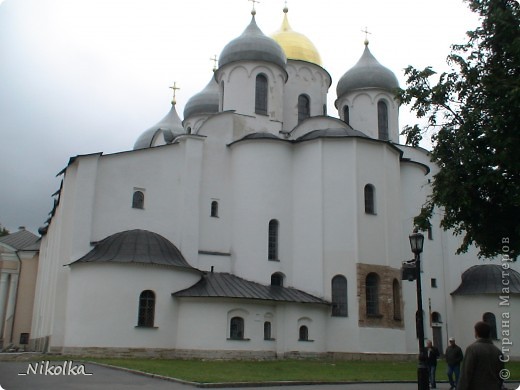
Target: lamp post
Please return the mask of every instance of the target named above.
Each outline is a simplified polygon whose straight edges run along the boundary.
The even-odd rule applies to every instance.
[[[421,278],[420,255],[423,251],[424,235],[420,233],[415,229],[413,233],[409,237],[411,249],[415,256],[417,301],[417,310],[416,323],[419,346],[419,352],[417,376],[418,378],[418,390],[429,390],[429,375],[426,360],[426,353],[424,343],[424,325],[423,316],[422,293]]]

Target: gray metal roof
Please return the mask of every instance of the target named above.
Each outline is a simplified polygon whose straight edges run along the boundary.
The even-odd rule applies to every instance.
[[[369,137],[362,132],[351,128],[330,128],[326,129],[321,129],[312,131],[305,134],[298,138],[296,141],[304,141],[313,140],[313,139],[330,137],[330,138],[353,137],[360,137],[367,138]]]
[[[186,119],[195,114],[209,114],[218,112],[219,108],[219,88],[216,81],[213,76],[204,89],[190,98],[186,104],[184,110],[183,114],[185,119]]]
[[[175,104],[172,104],[171,108],[167,115],[156,124],[141,134],[138,138],[134,145],[134,150],[152,147],[153,140],[157,137],[158,133],[162,133],[166,143],[171,143],[176,135],[183,134],[185,133],[182,123],[175,109]]]
[[[461,277],[462,281],[458,288],[450,294],[455,295],[495,294],[502,294],[503,287],[509,287],[509,294],[520,294],[520,274],[516,271],[512,269],[504,269],[501,265],[487,264],[485,265],[476,265],[471,267],[463,273]]]
[[[232,274],[212,272],[203,274],[201,280],[190,288],[171,294],[176,297],[204,297],[227,298],[235,298],[287,302],[329,304],[326,300],[317,297],[297,289],[285,287],[266,285],[246,280]]]
[[[100,262],[133,263],[166,265],[189,268],[193,268],[185,259],[180,251],[175,245],[165,238],[158,234],[149,231],[136,229],[120,232],[112,235],[94,244],[94,248],[84,256],[72,263],[85,262]]]
[[[36,251],[39,250],[40,242],[40,238],[34,234],[24,229],[22,229],[14,233],[4,236],[0,237],[0,243],[11,247],[16,250],[32,250]]]
[[[264,35],[257,25],[253,14],[253,16],[250,23],[241,35],[227,44],[222,51],[219,58],[219,68],[231,62],[247,60],[258,61],[262,61],[274,63],[285,69],[287,60],[284,52],[281,46],[273,39]]]
[[[337,98],[352,90],[372,88],[377,88],[391,91],[399,87],[398,80],[393,72],[379,63],[376,58],[372,55],[367,45],[366,44],[363,54],[357,63],[341,77],[337,85]]]

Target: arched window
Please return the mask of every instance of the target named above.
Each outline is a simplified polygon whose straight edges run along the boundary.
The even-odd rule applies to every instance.
[[[327,115],[327,105],[325,104],[323,104],[323,115]]]
[[[332,280],[331,291],[332,289],[332,316],[347,317],[348,315],[348,304],[347,299],[348,295],[347,290],[347,279],[341,275],[336,275]]]
[[[343,121],[348,124],[350,124],[350,120],[349,107],[350,106],[346,105],[343,108]]]
[[[298,96],[298,123],[310,117],[310,100],[308,96],[303,94]]]
[[[214,200],[211,203],[211,217],[218,217],[218,205],[219,207],[218,201]]]
[[[256,77],[255,100],[255,113],[261,114],[263,115],[267,115],[268,109],[268,82],[267,77],[263,74],[258,74]]]
[[[367,316],[379,316],[379,278],[377,274],[372,272],[367,275],[366,280],[366,312]]]
[[[272,339],[271,328],[271,322],[267,321],[265,321],[264,324],[264,340],[270,340]]]
[[[308,327],[304,325],[301,325],[299,329],[299,341],[308,341],[309,339],[308,331]]]
[[[220,93],[219,106],[219,111],[223,111],[224,109],[224,89],[225,91],[224,85],[224,81],[221,81],[220,88]]]
[[[398,321],[402,320],[401,309],[401,296],[400,285],[397,279],[393,279],[393,314],[394,320],[398,320]]]
[[[283,276],[281,273],[277,272],[271,275],[271,285],[274,286],[283,286]]]
[[[244,339],[244,322],[243,318],[239,317],[232,317],[230,321],[230,338],[233,339]]]
[[[487,323],[490,327],[491,328],[490,333],[490,337],[495,340],[498,339],[497,329],[496,318],[494,314],[490,312],[486,312],[483,316],[483,322]]]
[[[388,130],[388,107],[386,103],[384,101],[380,100],[378,103],[378,138],[382,140],[387,140],[389,139]]]
[[[366,184],[364,188],[364,192],[365,212],[367,214],[371,214],[375,215],[375,187],[370,184]]]
[[[154,327],[155,297],[155,293],[150,290],[145,290],[141,292],[139,299],[138,318],[138,326],[145,327]]]
[[[138,190],[136,190],[135,192],[134,190],[132,201],[132,208],[141,209],[145,208],[144,207],[144,194],[142,191]]]
[[[274,219],[269,222],[268,233],[268,260],[278,260],[278,238],[279,222]]]
[[[436,312],[432,312],[431,317],[431,322],[434,323],[442,323],[442,319],[440,313]]]

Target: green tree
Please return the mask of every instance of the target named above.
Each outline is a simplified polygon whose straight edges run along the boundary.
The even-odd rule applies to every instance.
[[[406,89],[399,90],[398,97],[402,103],[411,105],[418,118],[423,118],[425,125],[406,126],[401,133],[406,136],[406,143],[417,147],[425,134],[432,134],[432,160],[438,164],[440,171],[434,177],[431,196],[423,206],[415,221],[422,230],[430,227],[430,219],[436,207],[443,211],[441,226],[463,236],[463,242],[457,253],[466,252],[470,244],[477,245],[481,258],[508,254],[512,259],[519,255],[520,247],[520,6],[516,0],[465,0],[472,11],[480,15],[481,26],[467,33],[468,43],[453,46],[447,61],[452,70],[438,75],[429,67],[419,71],[411,66],[404,70],[407,77]]]
[[[4,227],[0,224],[0,237],[5,236],[10,234],[10,232]]]

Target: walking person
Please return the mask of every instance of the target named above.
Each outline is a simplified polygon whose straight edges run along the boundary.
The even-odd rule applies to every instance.
[[[448,368],[447,373],[448,378],[450,385],[450,390],[456,389],[458,382],[460,374],[460,365],[463,359],[463,353],[461,348],[456,344],[455,340],[452,336],[449,340],[449,345],[445,352],[445,356]]]
[[[427,340],[426,349],[426,354],[427,358],[426,361],[428,369],[430,385],[430,389],[436,389],[436,377],[435,379],[436,374],[437,360],[440,355],[439,350],[433,345],[431,340]]]
[[[495,346],[490,338],[491,332],[491,327],[486,322],[477,322],[474,327],[477,340],[466,349],[461,367],[461,371],[457,390],[501,390],[503,382],[499,374],[504,367],[503,357],[500,349]]]

